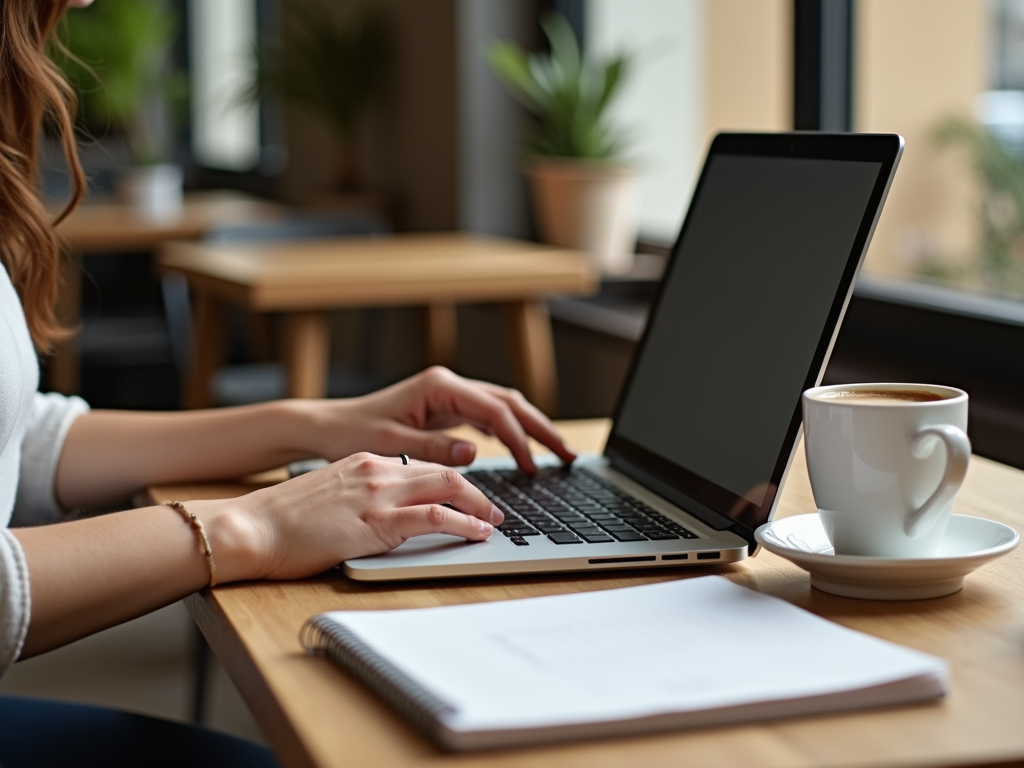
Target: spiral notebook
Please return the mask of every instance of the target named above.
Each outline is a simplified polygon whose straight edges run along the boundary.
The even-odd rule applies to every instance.
[[[948,672],[943,660],[837,625],[786,602],[737,585],[719,576],[704,577],[587,593],[425,609],[333,612],[312,617],[302,629],[301,642],[310,652],[323,653],[356,676],[444,749],[466,750],[751,721],[923,701],[943,696]]]

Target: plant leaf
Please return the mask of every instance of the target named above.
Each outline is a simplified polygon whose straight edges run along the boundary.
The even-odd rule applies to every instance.
[[[621,53],[603,61],[589,61],[582,56],[570,23],[560,14],[550,13],[542,18],[541,25],[550,44],[550,53],[527,54],[517,45],[503,40],[490,45],[487,57],[496,74],[514,96],[539,118],[538,130],[529,145],[532,151],[542,155],[601,160],[615,159],[626,147],[623,134],[612,126],[606,117],[607,109],[619,92],[630,68],[631,57]]]

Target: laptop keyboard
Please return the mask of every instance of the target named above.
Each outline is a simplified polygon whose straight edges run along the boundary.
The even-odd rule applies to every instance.
[[[697,535],[638,500],[627,495],[588,470],[576,468],[545,468],[533,477],[514,470],[478,470],[466,473],[465,477],[484,492],[505,514],[505,521],[497,529],[518,546],[528,546],[532,537],[545,537],[559,545],[594,543],[630,542],[648,540],[696,539]]]

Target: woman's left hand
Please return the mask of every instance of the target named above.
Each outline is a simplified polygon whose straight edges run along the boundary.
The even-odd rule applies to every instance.
[[[532,474],[537,469],[529,450],[528,438],[532,437],[550,450],[564,462],[570,463],[577,457],[566,446],[549,420],[517,391],[484,382],[465,379],[442,367],[433,367],[395,385],[363,397],[344,400],[311,402],[305,406],[315,425],[315,451],[326,459],[334,461],[359,451],[366,451],[385,456],[394,456],[404,453],[421,460],[454,466],[470,464],[475,457],[476,445],[451,437],[441,430],[468,423],[485,434],[496,436],[507,446],[521,469]]]

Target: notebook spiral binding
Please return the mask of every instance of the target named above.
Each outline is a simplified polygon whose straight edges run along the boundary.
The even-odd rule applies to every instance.
[[[392,665],[346,627],[318,615],[306,621],[300,632],[300,641],[307,651],[326,655],[380,695],[402,716],[429,737],[437,740],[445,717],[456,712],[455,707],[430,692],[409,676]]]

